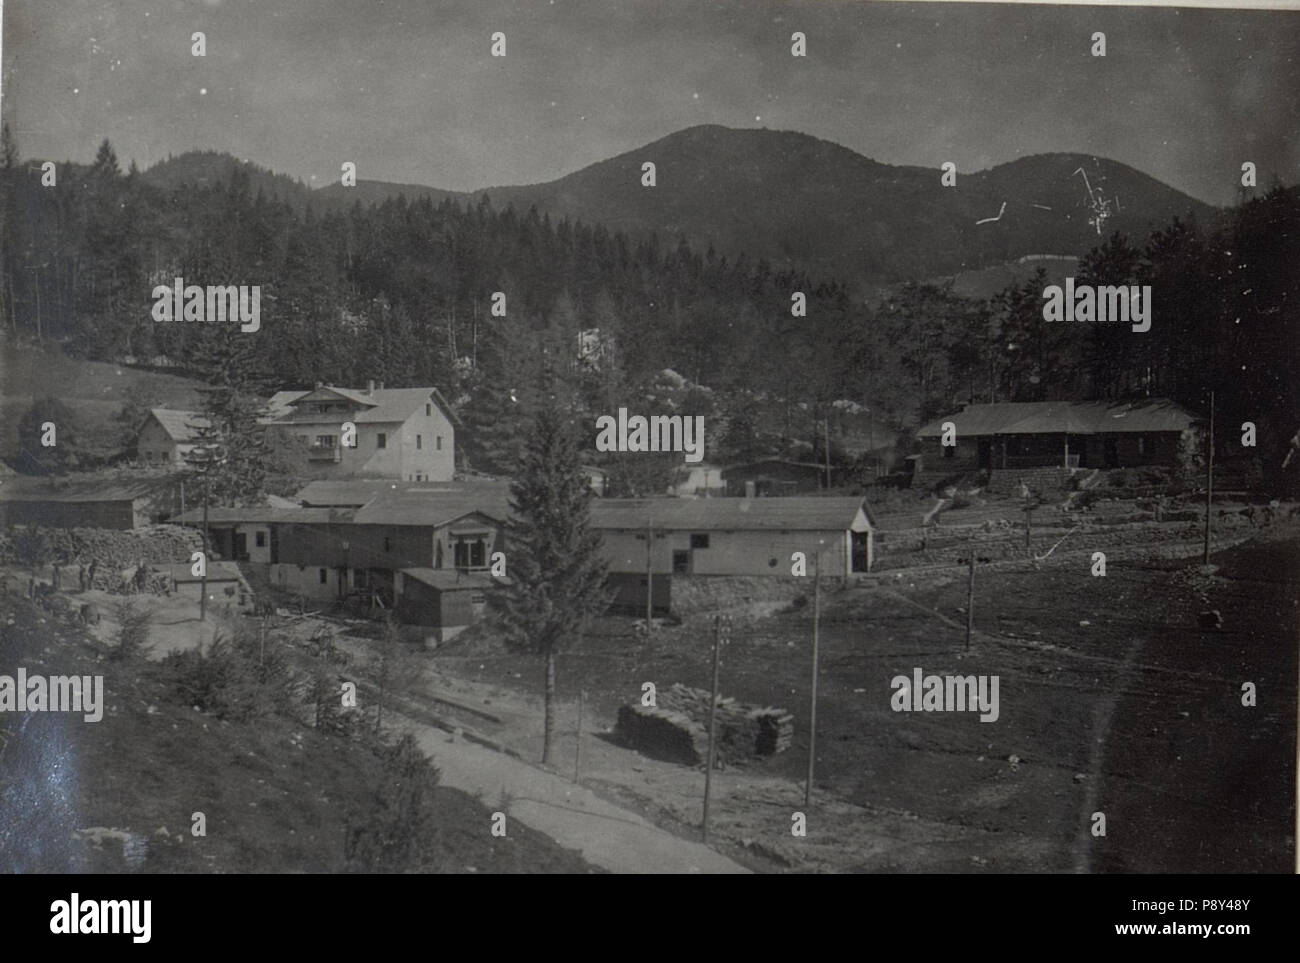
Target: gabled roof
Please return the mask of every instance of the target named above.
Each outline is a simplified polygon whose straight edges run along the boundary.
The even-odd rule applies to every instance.
[[[425,526],[438,527],[470,514],[478,513],[503,523],[510,514],[508,485],[501,483],[478,482],[439,485],[427,483],[381,492],[356,512],[353,521],[358,524]]]
[[[389,479],[348,479],[344,480],[313,480],[293,495],[294,500],[308,507],[360,507],[382,492],[407,487],[410,483],[399,482]]]
[[[826,465],[813,462],[803,462],[792,459],[774,457],[759,458],[748,462],[729,464],[722,469],[722,476],[725,478],[729,472],[750,469],[757,469],[763,466],[779,466],[811,470],[824,473]]]
[[[296,405],[331,394],[360,406],[363,410],[356,413],[351,419],[356,423],[402,423],[418,412],[423,405],[430,402],[436,403],[443,414],[455,423],[460,423],[451,406],[435,387],[376,389],[372,392],[333,386],[325,386],[308,391],[281,391],[274,394],[268,403],[269,422],[293,425]]]
[[[208,525],[290,523],[322,523],[348,521],[351,516],[351,512],[325,508],[283,508],[257,506],[244,508],[214,507],[208,509]],[[203,524],[203,508],[195,508],[173,517],[171,521],[178,524],[199,525]]]
[[[944,423],[951,421],[956,428],[958,438],[965,436],[1068,433],[1077,434],[1179,432],[1198,424],[1202,418],[1168,399],[1149,399],[1135,402],[1068,402],[1064,401],[1013,403],[974,404],[959,412],[943,416],[917,430],[917,437],[940,437]]]
[[[712,530],[753,530],[822,531],[843,532],[852,526],[860,509],[865,513],[862,497],[774,497],[770,498],[715,498],[687,499],[667,498],[598,500],[591,503],[591,518],[594,527],[600,529],[644,529],[648,523],[656,529],[705,531]]]
[[[164,479],[145,479],[116,482],[87,480],[69,481],[21,476],[11,476],[0,479],[0,502],[117,502],[132,501],[150,496],[160,489],[170,487],[171,482]]]
[[[150,408],[150,416],[157,421],[171,439],[179,443],[193,443],[197,438],[197,427],[208,427],[208,419],[199,413],[191,411],[162,408]]]

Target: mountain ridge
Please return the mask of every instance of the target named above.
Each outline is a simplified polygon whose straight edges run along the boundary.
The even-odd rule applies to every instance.
[[[485,196],[498,210],[507,207],[594,224],[643,240],[652,233],[668,244],[681,234],[702,252],[711,246],[719,255],[766,260],[774,270],[796,269],[848,281],[860,289],[907,279],[978,270],[1031,254],[1081,255],[1114,230],[1138,236],[1167,225],[1174,217],[1212,219],[1219,210],[1118,161],[1072,152],[1037,153],[972,173],[956,172],[955,187],[942,184],[940,169],[881,163],[833,142],[797,132],[699,124],[545,182],[458,192],[420,185],[359,180],[354,188],[335,184],[314,190],[251,164],[258,176],[269,174],[289,202],[339,210],[397,198],[475,205]],[[655,163],[656,186],[642,186],[642,164]]]

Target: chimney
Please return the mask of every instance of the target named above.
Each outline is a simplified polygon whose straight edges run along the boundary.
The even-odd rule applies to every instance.
[[[378,382],[377,387],[380,390],[384,390],[385,386],[384,382],[382,380]]]
[[[744,497],[747,499],[753,499],[756,494],[756,485],[755,480],[751,479],[745,481],[744,486],[745,493]]]
[[[373,395],[375,388],[375,382],[373,379],[369,379],[367,386],[367,395]]]
[[[323,386],[323,382],[317,380],[314,385],[314,390],[320,390]]]

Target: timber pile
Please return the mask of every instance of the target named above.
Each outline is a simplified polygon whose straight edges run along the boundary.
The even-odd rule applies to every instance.
[[[710,693],[676,683],[658,695],[658,707],[645,707],[638,703],[620,707],[616,732],[631,745],[653,756],[692,765],[702,764],[708,755],[708,722]],[[716,713],[716,734],[715,759],[720,765],[742,763],[784,751],[791,746],[794,733],[793,716],[782,708],[749,706],[728,697],[718,699]]]
[[[201,548],[202,538],[197,530],[170,525],[157,525],[128,530],[93,528],[39,528],[33,533],[16,534],[11,530],[0,537],[0,562],[25,565],[20,539],[34,537],[41,542],[40,556],[49,562],[58,561],[63,564],[65,580],[70,575],[75,586],[77,562],[97,562],[98,574],[132,567],[142,562],[148,564],[188,561],[193,551]]]

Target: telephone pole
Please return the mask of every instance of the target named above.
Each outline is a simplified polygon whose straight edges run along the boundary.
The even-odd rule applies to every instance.
[[[826,485],[828,491],[831,487],[831,468],[830,451],[829,428],[829,418],[823,418],[825,459]]]
[[[975,545],[973,540],[970,547],[968,588],[968,597],[965,646],[966,651],[970,650],[973,627],[974,582],[975,578]]]
[[[207,584],[207,573],[209,554],[208,529],[208,518],[210,498],[210,462],[205,459],[204,478],[204,497],[202,534],[203,554],[201,576],[200,620],[205,622],[206,616]]]
[[[1210,413],[1208,443],[1207,447],[1206,502],[1204,530],[1204,551],[1203,564],[1208,566],[1210,562],[1211,501],[1212,497],[1213,479],[1215,392],[1211,389],[1210,398]]]
[[[711,793],[711,775],[714,768],[716,723],[716,707],[718,700],[719,672],[719,657],[723,634],[729,626],[729,617],[715,615],[713,640],[711,700],[709,709],[708,744],[702,825],[703,840],[707,845],[709,829],[709,808]]]
[[[647,549],[646,558],[646,579],[647,589],[646,612],[646,631],[648,636],[652,628],[653,586],[652,553],[653,530],[651,521],[647,517],[646,538]]]
[[[809,750],[804,804],[805,809],[810,808],[815,764],[816,715],[819,666],[820,577],[820,550],[814,554],[814,599],[812,669],[810,707],[809,738]]]

